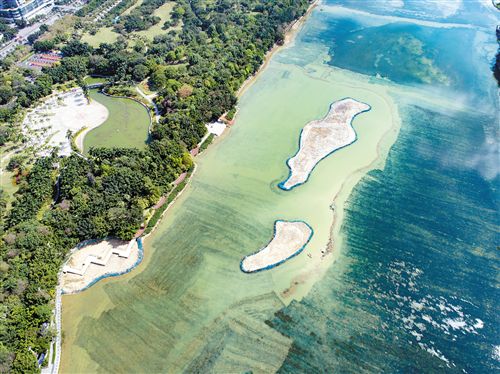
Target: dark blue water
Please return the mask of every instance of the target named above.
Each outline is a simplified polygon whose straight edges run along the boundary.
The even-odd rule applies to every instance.
[[[323,14],[323,26],[312,29],[301,42],[328,40],[332,65],[371,76],[380,75],[400,86],[416,87],[433,94],[441,91],[455,102],[463,102],[459,109],[429,104],[417,97],[396,96],[402,121],[401,133],[389,154],[385,169],[370,172],[356,187],[348,202],[342,232],[345,238],[339,259],[306,297],[281,310],[267,323],[294,342],[281,368],[281,372],[459,372],[484,373],[500,371],[500,293],[499,288],[500,247],[498,123],[499,119],[495,84],[489,72],[487,48],[482,48],[491,38],[478,28],[485,26],[490,13],[477,3],[468,21],[481,20],[477,29],[456,28],[448,29],[403,23],[366,26],[358,16],[346,18]],[[425,8],[412,2],[398,11],[410,17],[425,12]],[[467,1],[447,21],[464,20],[463,14],[472,8]],[[368,2],[370,10],[388,14],[387,4],[378,8],[376,2]]]
[[[493,349],[499,342],[498,275],[499,255],[497,178],[487,182],[476,169],[460,167],[468,162],[471,148],[482,142],[484,135],[476,131],[479,124],[490,121],[488,117],[457,113],[451,117],[414,106],[407,106],[399,139],[391,151],[385,170],[372,172],[358,185],[349,201],[343,231],[347,240],[340,259],[327,275],[301,303],[293,303],[276,315],[270,324],[283,334],[294,338],[294,346],[282,368],[283,372],[302,371],[328,371],[332,369],[351,371],[427,372],[445,368],[464,369],[470,372],[486,372],[500,368],[498,360],[494,358]]]

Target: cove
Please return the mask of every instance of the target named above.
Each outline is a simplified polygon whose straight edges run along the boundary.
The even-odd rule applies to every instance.
[[[384,85],[371,83],[369,77],[327,66],[328,52],[323,43],[310,43],[308,37],[321,11],[316,10],[306,22],[295,43],[275,54],[268,66],[241,99],[235,125],[197,159],[198,168],[187,189],[166,215],[156,231],[145,242],[145,258],[136,270],[120,278],[103,280],[81,294],[63,296],[63,372],[119,372],[198,371],[237,372],[249,370],[274,371],[280,368],[293,342],[268,326],[265,321],[291,302],[301,300],[335,260],[341,243],[337,235],[342,221],[344,203],[353,187],[370,168],[383,167],[384,159],[399,130],[399,119],[397,108]],[[280,190],[277,184],[288,176],[285,160],[296,151],[301,128],[308,122],[325,116],[331,103],[345,97],[352,97],[371,106],[371,110],[352,121],[359,140],[319,163],[306,185],[288,192]],[[255,251],[272,236],[273,224],[276,219],[307,221],[315,233],[305,250],[279,267],[264,272],[245,274],[239,268],[241,258]]]

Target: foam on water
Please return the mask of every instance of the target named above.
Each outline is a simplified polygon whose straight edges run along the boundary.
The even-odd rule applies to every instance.
[[[199,166],[191,185],[176,203],[146,245],[144,262],[134,274],[100,284],[64,302],[63,317],[65,336],[63,366],[67,371],[125,371],[248,372],[438,372],[447,371],[488,372],[500,370],[498,308],[498,190],[499,176],[492,162],[496,152],[482,144],[494,144],[498,136],[498,106],[495,86],[488,69],[494,40],[490,10],[470,1],[435,13],[436,4],[406,1],[387,6],[387,2],[325,1],[326,5],[362,6],[374,16],[350,12],[340,15],[317,8],[292,47],[279,52],[264,73],[242,99],[236,125],[198,160]],[[352,123],[360,139],[319,164],[308,183],[291,192],[280,191],[277,184],[286,177],[285,159],[296,150],[299,131],[307,122],[324,116],[331,102],[349,96],[370,104],[373,109]],[[241,273],[238,266],[242,256],[255,250],[272,235],[271,226],[277,218],[306,220],[316,232],[305,253],[272,270],[251,275]],[[379,15],[420,19],[416,22],[374,24]],[[433,26],[443,23],[474,24],[478,28]]]

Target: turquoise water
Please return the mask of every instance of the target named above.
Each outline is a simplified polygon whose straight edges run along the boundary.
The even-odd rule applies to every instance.
[[[389,154],[385,169],[370,172],[356,187],[348,201],[342,232],[344,243],[340,257],[323,278],[302,301],[294,301],[266,323],[294,341],[280,372],[492,372],[500,370],[499,249],[499,198],[498,107],[495,84],[489,71],[489,60],[495,47],[493,19],[498,16],[479,2],[458,2],[457,12],[447,17],[435,17],[437,3],[407,2],[400,8],[389,8],[385,2],[351,2],[347,4],[378,15],[402,16],[441,22],[475,22],[475,27],[448,28],[403,22],[399,19],[389,23],[367,14],[348,16],[325,6],[318,23],[310,27],[303,37],[303,43],[326,43],[331,65],[364,74],[382,77],[398,84],[398,104],[402,122],[400,134]]]
[[[197,169],[187,189],[163,218],[157,230],[145,242],[145,260],[136,270],[122,277],[102,281],[81,294],[63,297],[63,345],[62,372],[290,372],[297,373],[346,372],[491,372],[500,370],[498,354],[499,340],[499,207],[498,102],[489,64],[496,47],[494,28],[497,12],[484,6],[487,2],[391,1],[348,2],[326,1],[315,10],[293,44],[275,54],[269,66],[242,97],[235,126],[197,159]],[[300,129],[311,120],[324,117],[331,103],[347,96],[370,104],[372,109],[352,121],[359,140],[320,162],[305,184],[289,192],[277,188],[288,172],[285,161],[296,152]],[[269,242],[275,219],[304,220],[315,230],[311,241],[300,255],[269,271],[246,275],[239,268],[241,259]],[[333,6],[340,3],[354,7],[346,11]],[[342,214],[343,203],[354,184],[353,191]]]

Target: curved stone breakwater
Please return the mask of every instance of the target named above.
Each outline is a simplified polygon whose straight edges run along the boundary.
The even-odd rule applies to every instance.
[[[359,114],[367,111],[371,109],[370,105],[363,103],[351,98],[346,98],[333,103],[332,104],[329,112],[324,119],[311,121],[303,128],[301,132],[298,152],[292,158],[288,159],[287,164],[290,170],[289,176],[285,181],[280,183],[279,187],[284,190],[290,190],[297,186],[306,182],[311,172],[321,160],[336,151],[353,143],[356,139],[356,133],[352,126],[353,119]]]
[[[248,256],[244,257],[239,266],[243,272],[250,273],[270,269],[281,264],[291,258],[299,254],[305,247],[310,240],[313,234],[312,228],[306,223],[302,221],[285,221],[279,220],[275,222],[274,231],[274,235],[271,241],[263,248],[257,252]]]

